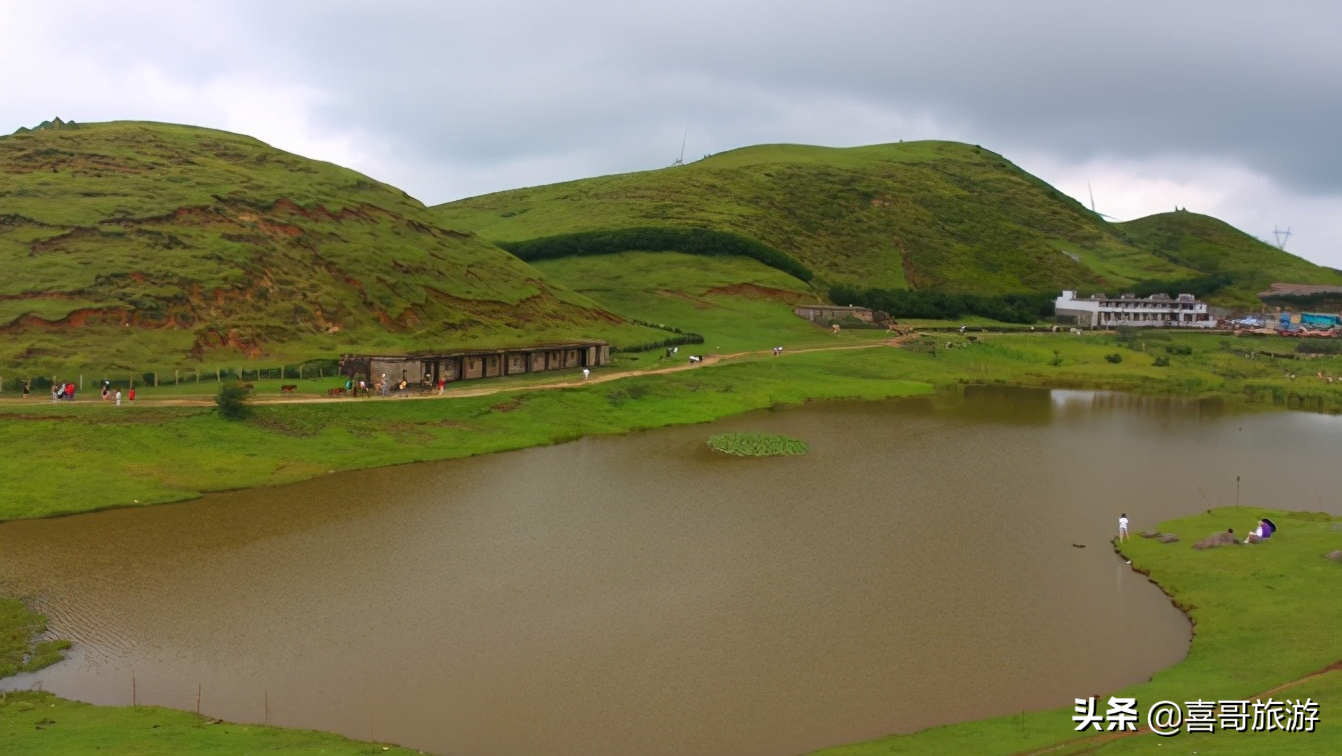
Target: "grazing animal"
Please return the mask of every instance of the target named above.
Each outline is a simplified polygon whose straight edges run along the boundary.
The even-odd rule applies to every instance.
[[[243,388],[250,391],[254,389],[254,385],[251,383],[247,383],[245,384],[244,384]]]
[[[328,396],[340,396],[346,394],[346,389],[343,387],[337,387],[335,388],[328,389]]]
[[[297,385],[282,385],[281,388],[282,393],[289,394],[293,393],[297,389]]]

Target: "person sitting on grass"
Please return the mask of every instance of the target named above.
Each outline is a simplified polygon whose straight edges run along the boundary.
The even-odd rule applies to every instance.
[[[1245,539],[1245,543],[1257,543],[1270,537],[1275,530],[1268,520],[1264,519],[1260,519],[1257,526],[1253,529]]]

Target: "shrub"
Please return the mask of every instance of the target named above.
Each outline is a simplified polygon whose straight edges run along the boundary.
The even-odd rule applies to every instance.
[[[1167,357],[1163,356],[1157,356],[1153,362],[1153,366],[1158,367],[1165,367],[1169,366],[1169,361]]]
[[[250,415],[251,407],[246,403],[250,395],[250,390],[240,383],[231,383],[221,386],[215,400],[219,414],[227,420],[242,420]]]
[[[1121,354],[1116,353],[1113,353],[1105,355],[1104,359],[1109,362],[1114,364],[1121,363],[1123,359]]]
[[[965,294],[929,289],[912,291],[877,289],[861,289],[840,283],[829,290],[830,299],[837,305],[857,305],[884,312],[896,318],[956,319],[970,314],[1005,322],[1029,324],[1054,315],[1055,292],[988,295]]]
[[[1164,348],[1168,354],[1179,355],[1190,355],[1194,352],[1191,346],[1168,346]]]
[[[552,236],[517,242],[500,242],[499,246],[521,259],[527,261],[577,256],[620,253],[630,251],[672,251],[705,256],[743,256],[752,258],[809,283],[813,276],[812,272],[798,260],[780,250],[753,239],[727,232],[701,228],[667,227],[640,227],[621,229],[591,231]]]

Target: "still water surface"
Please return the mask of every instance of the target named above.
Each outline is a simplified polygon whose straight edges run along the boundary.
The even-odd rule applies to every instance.
[[[35,598],[59,634],[77,642],[72,660],[16,682],[99,704],[156,703],[205,713],[244,722],[270,722],[398,743],[444,755],[595,754],[777,756],[944,723],[1061,705],[1143,680],[1185,655],[1190,626],[1156,588],[1126,566],[1107,545],[1122,511],[1137,533],[1163,519],[1234,502],[1237,474],[1245,502],[1341,512],[1342,471],[1325,451],[1342,428],[1338,419],[1304,414],[1233,415],[1205,403],[1104,394],[982,389],[961,398],[831,404],[478,458],[337,475],[289,487],[211,496],[194,503],[0,525],[0,591]],[[806,439],[812,451],[800,459],[718,459],[702,448],[706,435],[733,430],[777,431]]]

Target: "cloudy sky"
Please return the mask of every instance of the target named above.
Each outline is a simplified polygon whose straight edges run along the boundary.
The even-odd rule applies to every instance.
[[[5,3],[0,18],[0,133],[56,116],[79,121],[138,119],[198,124],[250,134],[285,150],[349,166],[402,188],[429,204],[521,186],[667,166],[685,149],[686,160],[750,144],[784,142],[845,146],[937,137],[982,144],[1090,205],[1088,181],[1098,210],[1124,220],[1179,207],[1214,215],[1272,243],[1274,228],[1292,229],[1286,249],[1316,262],[1342,268],[1342,3],[1337,0],[1175,0],[966,2],[727,0],[545,2],[541,0],[322,2],[67,2]]]

